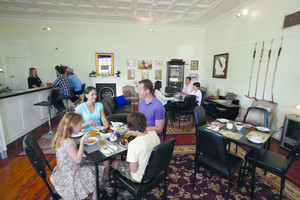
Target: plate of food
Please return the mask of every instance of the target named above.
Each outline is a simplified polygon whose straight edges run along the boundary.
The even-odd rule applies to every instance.
[[[269,128],[261,126],[257,126],[256,129],[259,131],[264,132],[268,132],[271,130]]]
[[[98,142],[98,138],[96,137],[91,137],[87,138],[84,142],[84,144],[89,145],[93,145]]]
[[[117,140],[118,139],[116,135],[115,134],[111,134],[111,137],[110,135],[109,140],[113,142]]]
[[[78,132],[77,134],[73,133],[72,133],[71,137],[74,138],[80,137],[86,133],[84,132]]]
[[[258,137],[255,137],[251,136],[253,137],[248,137],[248,141],[249,140],[254,143],[256,144],[260,144],[264,143],[264,140],[262,138]]]
[[[126,147],[126,143],[127,139],[126,138],[122,138],[119,142],[119,145],[123,147]]]
[[[221,118],[217,118],[216,120],[223,123],[228,123],[230,121],[227,119]]]

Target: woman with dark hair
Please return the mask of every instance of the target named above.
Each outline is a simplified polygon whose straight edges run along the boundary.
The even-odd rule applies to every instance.
[[[43,87],[44,85],[40,79],[37,74],[37,72],[36,68],[29,68],[28,86],[29,90],[31,88]]]
[[[76,107],[75,112],[76,113],[81,115],[83,119],[82,121],[81,128],[83,128],[83,131],[87,131],[93,128],[94,127],[101,126],[101,121],[104,127],[109,128],[109,123],[105,115],[102,103],[98,102],[96,102],[97,96],[97,92],[95,87],[90,86],[85,89],[84,94],[84,102]],[[114,189],[110,186],[109,173],[109,169],[110,161],[106,161],[104,162],[105,168],[104,172],[103,181],[104,189],[109,193],[113,193]]]
[[[97,96],[97,92],[95,87],[90,86],[85,89],[84,94],[84,102],[76,107],[75,112],[79,114],[83,117],[82,125],[83,131],[87,131],[93,128],[94,127],[101,126],[101,122],[107,129],[109,125],[109,123],[106,118],[103,107],[102,103],[98,102],[96,102]]]
[[[165,96],[160,90],[162,86],[162,85],[161,81],[156,81],[155,83],[154,90],[154,94],[157,99],[163,104],[165,108],[169,108],[173,107],[173,105],[171,101],[172,101],[175,99],[171,97],[170,98],[166,97]]]

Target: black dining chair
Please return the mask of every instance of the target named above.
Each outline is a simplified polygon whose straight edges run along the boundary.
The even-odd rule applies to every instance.
[[[281,199],[282,199],[282,195],[285,185],[285,177],[287,172],[295,160],[299,159],[300,157],[300,138],[298,138],[292,150],[287,157],[284,156],[280,154],[272,152],[268,150],[263,149],[259,149],[257,153],[256,162],[256,167],[258,167],[266,171],[281,177],[280,198]],[[243,171],[242,182],[243,182],[245,172],[246,168],[246,164],[249,163],[249,167],[254,161],[254,153],[256,152],[249,150],[245,156],[245,162]],[[249,173],[249,168],[248,171]]]
[[[145,195],[154,188],[158,186],[163,180],[164,184],[164,192],[163,199],[166,199],[166,193],[167,189],[166,184],[166,177],[169,164],[172,156],[175,143],[176,139],[172,138],[160,144],[154,148],[151,154],[146,168],[144,174],[140,183],[134,182],[121,175],[118,170],[114,170],[112,174],[113,174],[114,179],[122,185],[135,199],[139,199]]]
[[[163,138],[162,139],[164,140],[162,140],[164,143],[166,136],[167,129],[168,119],[168,114],[169,113],[165,112],[165,120],[163,130]]]
[[[178,113],[179,117],[179,128],[180,126],[180,116],[183,115],[193,115],[194,110],[196,102],[196,96],[194,95],[189,95],[184,98],[184,102],[179,104],[178,106],[174,106],[174,111],[175,115],[174,120],[176,119],[176,113]]]
[[[24,137],[23,142],[23,147],[27,156],[28,157],[30,162],[37,173],[43,180],[45,183],[53,199],[56,200],[61,199],[60,195],[56,192],[54,187],[49,181],[48,183],[47,177],[46,164],[51,173],[52,169],[40,147],[35,138],[30,134],[29,134]]]
[[[199,173],[200,166],[212,172],[217,174],[222,177],[229,180],[228,187],[227,199],[229,199],[232,182],[232,178],[234,173],[239,169],[238,188],[240,187],[240,178],[243,161],[243,159],[236,155],[228,153],[226,149],[226,144],[224,136],[218,133],[213,132],[208,130],[201,127],[197,127],[198,131],[198,135],[197,139],[196,144],[198,150],[195,155],[195,169],[193,185],[195,189],[196,175],[198,171]]]
[[[34,106],[43,106],[48,107],[48,118],[49,132],[43,135],[44,138],[52,138],[54,134],[54,133],[51,128],[51,109],[56,103],[57,105],[60,99],[60,92],[59,88],[52,88],[50,92],[49,99],[49,101],[45,101],[39,102],[34,104]]]
[[[244,123],[251,124],[255,126],[259,126],[268,127],[268,111],[266,109],[258,107],[249,107],[247,110],[246,114],[243,121]]]
[[[194,117],[196,133],[196,141],[198,141],[198,131],[197,127],[202,126],[206,124],[207,124],[206,116],[204,108],[201,106],[197,106],[196,108],[195,106],[194,113]],[[196,154],[197,156],[199,152],[199,149],[197,149],[198,145],[196,145]]]

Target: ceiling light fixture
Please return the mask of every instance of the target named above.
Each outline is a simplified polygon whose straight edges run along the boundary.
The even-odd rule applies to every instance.
[[[153,32],[158,32],[158,29],[151,29],[148,31]]]
[[[243,15],[247,15],[248,14],[248,10],[246,9],[245,8],[242,12]]]
[[[246,9],[242,10],[244,11],[238,13],[238,14],[234,16],[234,19],[236,19],[242,16],[246,16],[248,14],[248,10]],[[241,13],[242,13],[242,14],[241,15]]]
[[[43,27],[43,30],[51,31],[53,29],[50,27]]]

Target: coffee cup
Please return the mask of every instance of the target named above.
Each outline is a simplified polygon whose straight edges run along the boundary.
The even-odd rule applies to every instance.
[[[227,123],[226,125],[227,129],[232,129],[233,128],[233,124],[231,123]]]

